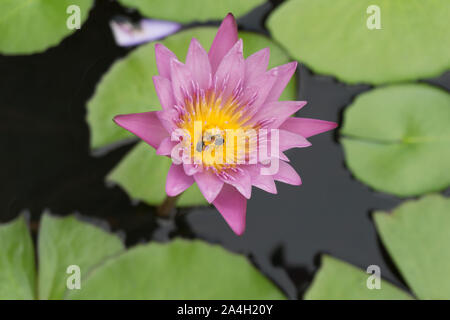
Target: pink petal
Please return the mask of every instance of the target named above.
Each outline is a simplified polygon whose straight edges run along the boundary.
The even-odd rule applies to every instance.
[[[280,129],[284,129],[303,136],[306,138],[331,130],[337,127],[338,123],[327,121],[315,119],[305,118],[301,118],[289,117],[280,127]]]
[[[297,62],[292,62],[282,65],[272,69],[273,71],[277,73],[277,79],[276,83],[271,90],[268,96],[267,101],[277,101],[280,97],[285,88],[289,82],[292,76],[295,72],[297,66]]]
[[[294,114],[304,106],[308,102],[304,101],[274,101],[270,102],[266,102],[262,106],[251,120],[252,123],[256,123],[260,121],[270,120],[270,123],[266,126],[269,128],[277,128],[284,122],[293,114]]]
[[[156,111],[158,119],[159,119],[162,125],[167,131],[167,132],[171,132],[177,128],[173,120],[173,119],[178,117],[178,112],[174,109],[169,109],[167,110],[162,110]]]
[[[160,144],[164,138],[168,137],[169,135],[165,128],[162,125],[157,116],[157,111],[152,112],[138,113],[133,114],[119,115],[114,118],[115,123],[125,129],[129,131],[139,137],[150,145],[156,149]]]
[[[278,181],[293,185],[301,185],[301,179],[300,177],[294,169],[287,163],[283,161],[279,161],[279,169],[277,173],[273,175],[273,178]]]
[[[245,101],[253,100],[250,106],[254,114],[257,112],[259,107],[265,102],[267,97],[277,78],[274,74],[270,72],[266,72],[258,77],[258,78],[254,80],[247,86],[246,86],[242,100]]]
[[[272,132],[268,131],[266,136],[260,136],[258,142],[258,152],[259,162],[263,162],[268,161],[268,157],[273,157],[288,162],[290,161],[288,157],[282,152],[281,147],[285,147],[282,140],[282,136],[280,134],[280,129],[271,129],[274,130],[278,130],[278,145],[274,145],[272,150],[272,138]]]
[[[172,84],[170,80],[161,76],[153,76],[153,80],[156,92],[158,96],[161,105],[164,110],[167,110],[173,108],[175,101],[174,96],[173,98]]]
[[[279,159],[287,162],[291,161],[289,159],[283,152],[279,152]]]
[[[185,174],[191,176],[197,173],[197,172],[201,172],[202,170],[200,166],[195,164],[189,164],[183,163],[183,166]],[[193,158],[192,161],[194,160]]]
[[[298,148],[307,147],[311,146],[311,143],[302,136],[285,130],[279,130],[279,149],[280,151],[284,151],[293,148]]]
[[[252,186],[251,179],[249,172],[248,173],[246,169],[239,168],[241,169],[235,172],[234,172],[230,170],[227,171],[227,175],[231,177],[230,178],[224,177],[226,178],[222,178],[223,181],[231,185],[237,189],[242,195],[248,199],[251,197],[251,190]]]
[[[264,74],[265,74],[268,66],[270,54],[270,48],[265,48],[260,50],[248,57],[245,61],[245,86],[249,86],[254,81]]]
[[[230,12],[224,19],[221,24],[211,46],[210,50],[208,55],[211,66],[212,74],[216,74],[215,73],[220,63],[224,57],[238,40],[237,27],[236,21]]]
[[[156,151],[156,154],[161,155],[170,156],[173,149],[177,144],[179,142],[173,141],[171,141],[171,137],[165,137],[167,138],[163,139]]]
[[[190,70],[194,81],[195,81],[199,84],[200,88],[205,90],[209,88],[211,81],[212,81],[211,68],[207,53],[200,44],[197,39],[193,38],[190,44],[186,59],[186,65]]]
[[[252,184],[256,187],[257,187],[269,193],[276,194],[277,194],[277,191],[275,183],[273,177],[269,175],[258,175],[253,181],[252,179]]]
[[[170,67],[170,62],[172,59],[176,59],[176,55],[163,45],[163,44],[158,43],[156,44],[155,45],[155,55],[156,63],[159,75],[166,78],[170,79],[171,70]]]
[[[260,171],[261,165],[251,165],[253,166],[249,166],[249,170],[251,177],[252,185],[265,191],[273,194],[277,194],[277,190],[276,187],[273,177],[270,175],[262,175]]]
[[[225,183],[217,177],[214,173],[205,170],[205,171],[194,174],[194,178],[200,190],[206,199],[209,203],[213,202],[218,195],[222,188]]]
[[[225,184],[222,189],[220,193],[214,201],[213,204],[221,214],[232,230],[238,235],[242,235],[245,229],[246,209],[246,205],[247,201],[236,189],[229,185]]]
[[[230,95],[234,91],[238,84],[243,85],[244,73],[243,43],[241,38],[235,44],[225,56],[218,67],[215,75],[215,79],[218,88],[224,90],[223,94],[223,99],[226,100]]]
[[[192,74],[187,66],[176,59],[172,59],[170,63],[171,69],[171,79],[173,92],[175,99],[176,103],[184,105],[185,98],[191,96],[192,88]]]
[[[166,191],[167,195],[171,196],[175,196],[179,194],[184,191],[194,183],[194,179],[190,176],[188,176],[184,173],[183,166],[179,165],[172,164],[168,172],[166,183]]]

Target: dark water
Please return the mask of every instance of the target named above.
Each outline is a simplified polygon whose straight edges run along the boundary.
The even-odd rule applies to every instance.
[[[85,106],[102,76],[116,59],[127,54],[129,49],[117,48],[107,24],[113,15],[122,14],[138,17],[137,13],[127,12],[113,1],[98,1],[82,29],[63,41],[60,45],[41,54],[10,57],[0,56],[0,143],[3,152],[1,158],[0,221],[8,221],[24,210],[30,211],[34,233],[41,213],[46,208],[57,214],[63,215],[78,212],[87,217],[108,221],[113,231],[125,232],[127,245],[150,239],[162,241],[175,237],[199,238],[222,245],[231,250],[247,255],[257,267],[270,277],[292,298],[300,297],[309,284],[319,264],[320,253],[328,253],[365,269],[368,265],[375,264],[381,266],[382,276],[400,286],[405,286],[380,244],[369,213],[375,209],[389,210],[401,203],[400,199],[373,191],[353,178],[345,167],[342,149],[338,143],[337,132],[323,134],[309,139],[313,144],[311,148],[291,150],[288,154],[294,167],[302,175],[303,185],[299,187],[278,184],[279,195],[272,195],[254,188],[252,198],[248,204],[246,233],[241,237],[235,236],[214,208],[198,208],[181,210],[174,223],[161,223],[153,218],[154,209],[143,204],[133,205],[127,195],[117,187],[107,187],[104,182],[105,176],[133,145],[123,146],[101,157],[92,156],[89,149],[89,132],[85,119]],[[301,65],[299,91],[300,99],[310,102],[298,115],[340,122],[342,111],[359,93],[369,90],[369,86],[347,86],[327,77],[313,75]],[[264,19],[273,6],[267,3],[239,21],[241,29],[262,31]],[[450,74],[429,81],[450,90]]]

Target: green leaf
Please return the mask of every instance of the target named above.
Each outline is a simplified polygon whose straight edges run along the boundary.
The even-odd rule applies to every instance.
[[[223,0],[219,1],[203,0],[192,0],[188,1],[172,0],[118,0],[122,5],[132,7],[138,9],[142,15],[154,18],[183,22],[218,20],[223,19],[230,11],[236,16],[240,16],[246,13],[265,2],[265,0]]]
[[[0,0],[0,53],[7,54],[28,54],[41,52],[50,47],[58,44],[62,39],[75,31],[68,28],[66,24],[67,20],[73,13],[67,14],[67,8],[72,5],[77,5],[80,9],[80,23],[84,22],[87,18],[89,11],[93,4],[93,0]]]
[[[35,293],[35,265],[33,244],[24,217],[20,217],[15,220],[6,224],[0,225],[0,299],[5,300],[34,299]]]
[[[321,299],[332,300],[371,300],[375,299],[390,300],[397,300],[412,299],[412,297],[403,291],[391,284],[381,279],[381,289],[369,289],[367,286],[367,281],[371,274],[366,273],[362,270],[347,263],[334,258],[330,256],[324,255],[322,259],[321,267],[315,277],[311,286],[305,294],[304,298],[308,300],[317,300]]]
[[[442,90],[423,84],[405,84],[372,90],[357,97],[355,101],[344,113],[344,123],[341,132],[342,136],[341,141],[344,147],[347,165],[354,175],[360,180],[377,190],[401,196],[411,196],[441,190],[450,185],[450,95]]]
[[[157,205],[163,202],[166,197],[165,186],[167,174],[171,164],[171,160],[167,157],[157,155],[154,149],[144,142],[140,142],[111,172],[106,179],[118,184],[134,199],[138,199],[152,205]],[[177,206],[181,207],[208,204],[195,183],[183,193],[177,201]]]
[[[377,212],[374,216],[375,222],[383,243],[409,286],[419,299],[450,299],[450,279],[448,275],[450,268],[450,199],[437,195],[430,195],[421,199],[406,202],[390,213]]]
[[[450,269],[450,249],[448,245],[450,241],[450,199],[435,194],[426,196],[418,200],[407,201],[395,209],[392,213],[380,212],[375,212],[374,220],[383,243],[403,277],[418,299],[450,299],[450,281],[447,274]],[[382,282],[380,290],[368,290],[365,285],[368,277],[364,272],[346,263],[324,255],[321,267],[308,291],[305,296],[306,299],[410,299],[410,296],[388,283]]]
[[[448,27],[450,0],[428,0],[425,7],[422,0],[339,0],[292,0],[284,3],[269,17],[268,26],[272,34],[290,53],[293,57],[306,64],[315,72],[334,75],[340,80],[352,83],[362,82],[376,84],[404,81],[438,76],[450,67],[450,35]],[[380,9],[381,30],[367,28],[367,21],[372,14],[365,13],[370,5],[378,5]]]
[[[153,84],[152,76],[157,74],[153,42],[140,47],[125,58],[115,63],[99,84],[93,97],[88,103],[88,112],[87,119],[91,133],[91,148],[95,149],[131,138],[132,134],[113,123],[112,118],[119,114],[134,113],[159,110],[160,106]],[[150,204],[157,204],[162,202],[165,196],[164,188],[170,160],[162,156],[156,157],[152,151],[138,145],[109,175],[109,179],[121,185],[131,197],[143,200]],[[188,29],[161,41],[179,57],[183,62],[186,56],[190,41],[194,36],[208,50],[216,33],[218,28],[206,27]],[[271,58],[270,67],[272,67],[289,62],[289,58],[279,47],[264,36],[248,32],[243,32],[239,35],[244,39],[244,55],[248,56],[261,49],[267,47],[271,48]],[[186,206],[197,205],[206,203],[196,186],[186,191],[178,202],[178,206]],[[296,99],[296,80],[290,82],[280,99],[289,100]]]
[[[62,218],[53,217],[48,214],[44,214],[41,220],[38,243],[39,261],[39,299],[62,299],[66,287],[66,283],[68,275],[66,272],[68,266],[72,265],[76,265],[80,267],[82,280],[86,277],[89,271],[107,258],[117,254],[124,250],[124,246],[120,239],[116,236],[108,233],[95,226],[79,221],[73,216]]]
[[[216,245],[210,245],[200,241],[175,240],[166,244],[153,243],[136,247],[117,257],[108,261],[89,275],[82,284],[81,290],[74,290],[68,293],[68,299],[284,299],[283,294],[279,290],[242,256],[231,253]]]

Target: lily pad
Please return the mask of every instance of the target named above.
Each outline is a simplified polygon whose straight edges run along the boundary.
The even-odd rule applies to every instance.
[[[244,256],[232,253],[217,245],[211,245],[201,241],[176,240],[165,244],[153,243],[138,246],[126,251],[122,242],[118,237],[97,227],[71,216],[59,218],[44,213],[38,237],[38,248],[39,274],[36,282],[36,269],[33,244],[24,218],[20,217],[7,224],[0,225],[0,299],[161,299],[165,298],[174,299],[285,299],[283,293],[268,279],[257,270]],[[67,268],[73,265],[79,266],[81,282],[80,288],[67,289],[67,280],[75,274],[67,273]]]
[[[375,212],[374,219],[381,239],[406,282],[413,292],[416,298],[423,299],[450,299],[450,280],[448,276],[448,270],[450,270],[450,249],[448,245],[450,241],[450,199],[439,195],[429,195],[420,199],[406,202],[395,209],[392,213],[382,212]],[[346,263],[324,255],[322,265],[305,296],[306,299],[411,299],[410,295],[384,281],[381,282],[381,289],[368,289],[366,285],[367,280],[370,275],[361,270]]]
[[[77,30],[67,28],[67,20],[74,12],[67,13],[67,8],[72,5],[78,6],[80,10],[80,24],[86,20],[89,12],[93,4],[93,0],[32,0],[2,0],[0,3],[0,53],[7,54],[28,54],[41,52],[50,47],[58,44],[61,40]]]
[[[288,50],[293,57],[306,64],[314,71],[321,74],[330,74],[345,82],[354,83],[362,82],[376,84],[404,81],[438,76],[450,67],[450,35],[448,28],[450,2],[446,0],[430,0],[425,7],[421,0],[396,0],[394,5],[392,0],[342,0],[338,1],[330,0],[290,0],[279,6],[269,18],[268,25],[272,35]],[[376,13],[369,7],[376,4],[380,10],[380,29],[369,29],[366,22]]]
[[[375,213],[374,217],[376,225],[382,240],[392,258],[408,285],[419,299],[450,299],[450,279],[448,275],[450,268],[450,199],[439,195],[430,195],[419,200],[407,202],[399,207],[392,214],[380,212]]]
[[[0,299],[23,300],[34,299],[35,293],[35,271],[34,250],[32,241],[24,218],[21,217],[11,222],[0,226]]]
[[[153,84],[152,76],[157,74],[153,42],[142,46],[114,64],[97,87],[95,94],[88,103],[88,110],[87,119],[91,134],[91,148],[95,150],[134,137],[130,133],[113,123],[112,119],[119,114],[134,113],[159,110],[160,106]],[[153,205],[161,203],[164,199],[165,181],[169,166],[169,161],[164,157],[156,157],[151,149],[143,146],[136,146],[109,175],[109,180],[116,182],[123,187],[132,198],[139,199]],[[169,37],[162,42],[177,55],[179,59],[184,60],[191,40],[194,36],[205,48],[209,48],[217,31],[215,27],[202,27],[187,30]],[[270,68],[290,61],[288,56],[275,44],[265,36],[249,32],[240,32],[240,36],[244,42],[244,54],[247,56],[267,46],[271,49]],[[195,184],[186,191],[176,204],[179,206],[201,205],[206,203]],[[296,81],[292,80],[280,99],[287,100],[295,100],[296,94]]]
[[[285,299],[284,295],[279,290],[242,256],[228,252],[219,246],[207,244],[201,241],[176,240],[166,244],[153,243],[136,247],[117,257],[108,261],[89,275],[82,284],[82,289],[69,292],[67,298],[72,299],[259,299]]]
[[[353,104],[347,108],[344,114],[344,122],[341,132],[347,165],[357,178],[377,190],[404,197],[442,190],[450,186],[450,94],[440,89],[423,84],[406,84],[376,89],[358,96]]]
[[[172,0],[118,0],[122,5],[135,8],[139,10],[141,14],[153,18],[182,22],[202,21],[223,19],[227,13],[231,12],[237,16],[243,15],[252,9],[264,3],[266,0],[223,0],[219,1],[203,0],[192,0],[188,1]]]
[[[368,289],[367,284],[367,280],[371,275],[358,268],[330,256],[322,255],[321,267],[316,275],[312,284],[303,298],[309,300],[397,300],[412,299],[412,297],[400,289],[382,279],[381,278],[380,289]]]
[[[61,299],[66,289],[67,268],[72,265],[76,265],[80,268],[82,280],[92,268],[96,266],[109,257],[117,254],[124,250],[124,246],[121,240],[117,236],[108,233],[95,226],[79,221],[73,216],[62,218],[53,217],[45,213],[41,220],[38,243],[39,261],[39,299]]]

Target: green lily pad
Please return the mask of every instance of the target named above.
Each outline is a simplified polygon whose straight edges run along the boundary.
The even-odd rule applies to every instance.
[[[188,1],[172,0],[118,0],[122,5],[135,8],[139,10],[141,14],[153,18],[176,21],[185,23],[186,22],[214,20],[222,19],[230,12],[237,16],[240,16],[248,12],[252,9],[264,3],[266,0],[223,0],[219,1],[203,0],[192,0]]]
[[[96,149],[131,138],[132,134],[113,123],[112,119],[119,114],[135,113],[159,110],[160,106],[153,84],[152,76],[157,74],[153,42],[140,47],[113,65],[97,87],[95,94],[88,103],[88,110],[87,119],[91,134],[91,148]],[[109,176],[109,180],[113,181],[121,185],[131,197],[142,200],[153,205],[161,203],[164,199],[165,181],[169,166],[169,160],[164,157],[158,157],[148,148],[138,146],[118,164]],[[216,33],[218,28],[208,27],[202,27],[187,30],[166,38],[162,43],[170,49],[184,62],[190,42],[194,36],[208,50]],[[288,56],[275,44],[268,38],[258,34],[247,32],[240,32],[240,36],[244,42],[244,54],[247,56],[267,46],[271,49],[270,68],[290,61]],[[197,187],[193,186],[184,193],[177,203],[178,206],[202,205],[206,203]],[[292,80],[280,99],[287,100],[293,100],[296,96],[296,81]]]
[[[305,294],[304,299],[311,300],[397,300],[412,299],[412,297],[400,289],[382,279],[381,278],[380,289],[369,289],[367,286],[367,280],[371,275],[358,268],[325,254],[322,258],[321,266],[315,277],[311,286]]]
[[[450,279],[448,275],[450,268],[450,199],[439,195],[430,195],[421,199],[404,203],[390,214],[381,212],[375,213],[374,217],[376,225],[382,240],[408,285],[419,299],[450,299]]]
[[[211,245],[201,241],[176,240],[165,244],[153,243],[138,246],[126,251],[122,242],[118,237],[97,227],[71,216],[60,218],[44,214],[41,220],[38,238],[38,249],[39,273],[36,282],[36,269],[33,244],[24,218],[20,217],[7,224],[0,225],[0,300],[7,299],[159,299],[167,298],[172,299],[285,299],[283,293],[268,279],[257,270],[244,256],[229,252],[218,245]],[[67,288],[67,281],[75,274],[66,272],[71,265],[79,266],[81,287],[72,289]]]
[[[448,245],[450,241],[450,199],[439,195],[429,195],[417,200],[407,201],[391,212],[376,212],[373,217],[383,243],[401,274],[418,299],[450,299],[450,280],[447,275],[450,268],[450,249]],[[366,285],[369,274],[346,263],[324,255],[322,265],[305,296],[306,299],[411,299],[411,296],[392,285],[382,280],[380,289],[368,289]],[[384,270],[380,270],[382,276]]]
[[[124,246],[121,240],[116,236],[108,233],[96,227],[78,220],[73,216],[62,218],[53,217],[45,213],[41,220],[38,243],[39,261],[39,299],[61,299],[66,289],[67,270],[68,266],[73,265],[79,266],[81,273],[81,279],[83,280],[92,268],[96,266],[108,258],[119,253],[124,250]]]
[[[358,96],[353,104],[347,108],[344,114],[344,122],[341,132],[347,165],[355,177],[377,190],[404,197],[442,190],[450,186],[450,94],[440,89],[423,84],[406,84],[376,89]]]
[[[259,299],[285,299],[284,295],[279,290],[242,256],[228,252],[219,246],[207,244],[201,241],[176,240],[166,244],[155,243],[138,246],[115,258],[108,261],[89,275],[82,284],[82,289],[69,291],[67,299]]]
[[[7,224],[0,225],[0,299],[24,300],[34,299],[35,295],[35,265],[33,244],[24,218],[21,217]]]
[[[330,74],[345,82],[354,83],[362,82],[376,84],[404,81],[438,76],[450,67],[450,35],[448,28],[450,2],[446,0],[428,0],[426,6],[419,0],[381,0],[337,0],[291,0],[284,3],[269,17],[268,26],[272,34],[290,53],[293,57],[309,66],[313,71],[323,74]],[[370,5],[377,5],[380,9],[381,29],[369,29],[366,24],[375,11],[367,11]]]
[[[171,160],[167,157],[157,155],[155,150],[144,142],[140,142],[108,175],[107,180],[114,182],[121,186],[134,199],[138,199],[152,205],[157,205],[163,202],[166,197],[165,184],[167,173],[171,165]],[[205,206],[207,202],[196,184],[193,185],[183,192],[177,202],[177,207],[186,207],[204,204]]]
[[[41,52],[50,47],[58,44],[61,40],[75,31],[68,28],[66,23],[72,12],[69,14],[66,12],[68,7],[72,5],[77,5],[80,9],[80,25],[87,19],[89,11],[93,4],[93,0],[2,0],[0,3],[0,53],[7,54],[28,54]]]

